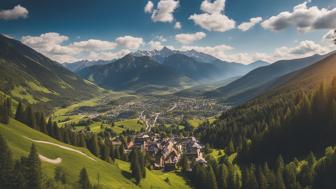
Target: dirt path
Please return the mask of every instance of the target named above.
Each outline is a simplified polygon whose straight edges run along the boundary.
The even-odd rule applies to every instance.
[[[44,144],[52,145],[63,149],[77,153],[88,158],[93,161],[95,161],[97,160],[80,151],[72,148],[61,145],[58,144],[45,141],[35,140],[31,139],[27,137],[24,138],[26,138],[32,141],[32,142]]]
[[[39,153],[39,157],[41,161],[47,162],[53,164],[60,164],[62,161],[62,159],[58,157],[59,158],[54,159],[50,159],[40,154]]]

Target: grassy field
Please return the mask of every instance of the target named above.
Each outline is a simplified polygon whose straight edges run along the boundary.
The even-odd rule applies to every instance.
[[[169,172],[155,171],[151,171],[147,170],[146,174],[146,178],[142,180],[140,184],[141,188],[160,189],[188,189],[192,188],[185,182],[184,178],[173,172]],[[130,175],[130,171],[129,164],[125,162],[117,160],[116,164],[117,164],[120,169],[124,171],[125,174]]]
[[[126,119],[128,120],[124,120],[116,122],[115,121],[115,126],[113,127],[112,128],[113,131],[119,134],[120,133],[125,130],[129,129],[130,130],[140,131],[142,127],[143,129],[144,127],[144,126],[138,123],[138,119]]]
[[[42,155],[50,159],[62,158],[62,162],[58,165],[51,164],[46,162],[42,162],[43,171],[49,178],[53,177],[55,166],[62,166],[68,174],[71,182],[76,182],[78,179],[79,172],[84,166],[88,171],[91,182],[95,184],[97,183],[97,176],[99,175],[101,184],[106,188],[115,189],[123,188],[128,189],[138,188],[140,187],[145,189],[158,188],[166,189],[171,188],[190,188],[186,184],[183,178],[172,172],[170,173],[163,173],[160,171],[147,171],[147,178],[143,180],[139,186],[134,184],[134,180],[130,178],[129,169],[129,163],[123,161],[117,160],[114,164],[110,164],[99,159],[94,156],[86,149],[76,147],[62,143],[46,135],[34,130],[15,120],[11,119],[9,125],[0,124],[0,133],[7,141],[11,149],[15,159],[17,159],[28,154],[32,141],[29,139],[45,141],[71,148],[72,149],[79,150],[95,160],[95,161],[79,153],[71,151],[49,144],[35,143],[38,151]],[[169,183],[164,180],[168,177],[169,179]]]

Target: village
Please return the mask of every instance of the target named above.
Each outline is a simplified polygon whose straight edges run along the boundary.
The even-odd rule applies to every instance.
[[[198,164],[206,165],[207,163],[203,156],[203,148],[204,148],[196,138],[192,136],[188,137],[179,136],[165,137],[161,135],[152,132],[148,133],[144,132],[144,133],[135,134],[133,140],[127,141],[125,152],[127,154],[131,152],[132,150],[137,149],[150,157],[150,168],[160,170],[167,171],[171,171],[177,169],[178,165],[183,155],[191,162]],[[117,146],[123,144],[117,139],[112,140],[112,145]]]

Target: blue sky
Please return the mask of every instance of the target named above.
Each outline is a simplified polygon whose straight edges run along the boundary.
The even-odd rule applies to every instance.
[[[81,59],[112,59],[131,51],[139,49],[146,49],[159,48],[163,46],[185,50],[193,48],[227,60],[248,63],[259,59],[263,59],[271,62],[282,58],[282,53],[295,53],[283,58],[289,58],[327,51],[332,49],[331,44],[322,39],[325,34],[336,27],[336,9],[336,0],[314,0],[307,2],[300,0],[152,0],[153,8],[145,13],[144,9],[149,0],[102,0],[96,1],[88,0],[2,0],[0,3],[0,32],[22,41],[35,49],[60,62],[75,61]],[[329,24],[314,22],[306,23],[295,16],[294,7],[299,5],[305,5],[300,9],[303,13],[302,18],[309,20],[322,15]],[[256,17],[261,17],[257,23],[246,31],[239,29],[240,24]],[[173,6],[173,11],[162,16],[160,12],[172,7],[164,7],[160,9],[159,4],[166,1],[166,5]],[[213,18],[214,23],[207,23],[200,17]],[[290,18],[283,17],[279,14],[287,10]],[[177,21],[183,26],[178,30],[174,27]],[[56,47],[46,50],[45,46],[52,46]],[[288,48],[277,54],[282,47]],[[271,22],[269,19],[273,16],[277,18]],[[52,32],[54,35],[41,36]],[[196,15],[196,19],[191,19],[191,15]],[[229,27],[230,23],[234,22],[234,26]],[[285,25],[284,28],[278,29],[278,27]],[[7,14],[3,11],[13,11]],[[217,5],[224,5],[222,9]],[[173,18],[168,20],[169,14]],[[65,54],[68,49],[71,53]],[[90,38],[96,40],[89,42]],[[79,44],[73,44],[77,42],[84,42]],[[213,8],[219,7],[219,11]],[[214,14],[218,15],[215,20]],[[18,9],[13,8],[20,5]],[[201,8],[204,3],[205,8]],[[302,53],[297,53],[303,49]]]

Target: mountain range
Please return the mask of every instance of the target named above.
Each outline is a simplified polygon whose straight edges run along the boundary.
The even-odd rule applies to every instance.
[[[101,86],[116,90],[131,89],[145,85],[155,85],[175,87],[182,87],[185,85],[192,85],[207,82],[218,81],[229,78],[243,75],[256,68],[268,65],[267,62],[260,61],[247,65],[236,63],[226,62],[209,55],[199,52],[193,50],[189,51],[177,51],[164,47],[164,49],[151,51],[138,51],[130,54],[118,60],[104,65],[98,65],[86,67],[76,72],[82,77],[96,83]]]
[[[76,72],[87,67],[97,65],[103,65],[113,62],[113,60],[101,60],[93,61],[85,60],[81,60],[83,61],[79,61],[71,63],[63,63],[62,65],[66,68],[73,72]]]
[[[223,99],[229,102],[242,103],[247,101],[272,88],[274,84],[273,83],[283,76],[302,69],[311,65],[326,57],[328,55],[319,55],[317,54],[312,56],[299,59],[287,60],[281,60],[267,66],[260,67],[253,70],[242,77],[225,86],[219,88],[215,90],[205,93],[205,96],[212,97],[218,97]]]

